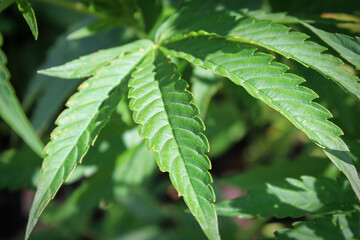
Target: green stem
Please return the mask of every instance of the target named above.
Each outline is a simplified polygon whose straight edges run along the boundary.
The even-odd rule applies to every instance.
[[[1,12],[5,9],[10,5],[16,1],[17,0],[0,0],[0,12]]]

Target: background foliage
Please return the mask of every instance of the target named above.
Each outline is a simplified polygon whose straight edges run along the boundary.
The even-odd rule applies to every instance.
[[[30,239],[206,239],[205,235],[177,192],[185,193],[185,201],[210,238],[217,234],[215,218],[206,214],[216,210],[209,204],[215,196],[221,239],[356,239],[360,237],[359,203],[347,179],[327,158],[326,154],[342,165],[337,153],[321,150],[310,139],[323,147],[330,147],[329,140],[318,137],[326,130],[337,145],[351,150],[346,157],[360,170],[360,94],[359,81],[360,38],[360,11],[358,1],[289,1],[278,0],[238,1],[218,0],[198,12],[203,1],[133,0],[86,0],[76,1],[56,0],[18,1],[0,0],[0,117],[0,213],[0,239],[22,239],[37,184],[49,198],[53,195],[64,180],[64,184],[42,214]],[[210,145],[212,188],[199,184],[195,192],[207,201],[200,204],[207,210],[198,209],[190,190],[176,184],[186,175],[181,166],[176,164],[176,173],[172,172],[164,152],[156,148],[168,133],[164,131],[156,135],[152,133],[153,125],[192,129],[193,136],[182,130],[174,135],[174,139],[191,139],[182,146],[171,145],[199,151],[195,161],[179,151],[184,163],[200,165],[189,174],[210,183],[211,177],[207,174],[210,164],[204,154],[208,151],[207,141],[202,137],[202,120],[206,127],[205,134]],[[292,98],[307,99],[306,103],[295,105],[290,115],[284,114],[278,102],[269,100],[252,86],[266,88],[265,84],[257,85],[256,76],[270,72],[279,86],[284,76],[297,82],[289,87],[299,91]],[[155,118],[148,113],[149,99],[155,99],[163,93],[165,106],[178,105],[166,113],[170,122],[164,121],[165,117]],[[338,128],[328,122],[320,130],[314,121],[301,126],[297,115],[318,112],[320,121],[330,119]],[[81,132],[80,140],[59,133],[72,122],[71,112],[76,112],[81,116],[71,128],[71,134]],[[305,42],[303,49],[299,50],[306,36],[288,32],[287,28],[273,23],[283,24],[310,36],[312,40],[328,49]],[[64,173],[60,177],[49,171],[60,161],[65,161]],[[256,60],[258,65],[254,72],[250,67],[242,73],[236,69],[240,61],[244,67]],[[51,68],[94,52],[98,52],[58,68]],[[67,174],[87,151],[86,155],[67,180]],[[145,39],[156,39],[161,46],[159,51],[153,49],[153,43]],[[109,119],[92,148],[87,147]],[[186,93],[183,98],[176,97],[187,87],[194,94]],[[180,79],[184,80],[170,86],[166,79]],[[40,172],[44,152],[48,156],[44,163],[45,171]],[[53,140],[43,153],[43,144],[48,142],[50,134]],[[42,198],[38,212],[47,204],[47,198]],[[67,151],[69,141],[73,143],[67,155],[54,153]],[[283,48],[291,39],[297,47]],[[36,73],[41,69],[48,69],[40,73],[68,79],[60,79]],[[319,95],[314,101],[329,110],[332,114],[310,101]],[[169,171],[173,184],[169,180],[169,174],[158,171],[157,163],[162,171]],[[201,120],[196,117],[198,111],[191,102],[193,100],[199,110]],[[171,65],[164,53],[173,55]],[[84,113],[98,109],[91,117]],[[139,138],[137,124],[141,125],[139,132],[146,140]],[[236,65],[229,64],[228,59],[237,60]],[[237,42],[236,38],[240,38],[250,45]],[[113,81],[113,86],[99,80]],[[161,154],[150,152],[147,148],[154,149]],[[80,92],[69,99],[78,88]],[[68,109],[58,118],[66,105]],[[161,103],[157,103],[156,108],[161,109]],[[345,132],[341,140],[337,136]],[[151,92],[151,97],[142,97]],[[271,108],[286,116],[290,121]],[[226,41],[220,35],[229,37]],[[254,53],[256,47],[261,53]]]

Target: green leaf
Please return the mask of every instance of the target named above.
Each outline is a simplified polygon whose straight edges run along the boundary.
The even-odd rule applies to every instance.
[[[225,177],[218,180],[222,183],[227,184],[238,187],[242,189],[250,189],[258,186],[263,184],[267,182],[279,181],[286,178],[298,178],[303,175],[318,176],[322,175],[325,171],[328,165],[330,164],[326,158],[305,157],[301,157],[292,161],[284,161],[278,162],[273,165],[267,166],[261,166],[233,176]]]
[[[87,225],[90,225],[90,219],[88,219],[92,209],[99,205],[100,201],[103,200],[107,202],[112,199],[112,191],[114,183],[112,175],[115,165],[115,160],[118,154],[125,150],[124,144],[119,137],[103,141],[102,143],[91,149],[85,158],[85,162],[88,157],[97,158],[99,167],[99,170],[90,178],[83,181],[82,183],[72,194],[59,209],[57,207],[55,211],[44,212],[46,213],[41,216],[41,221],[52,226],[60,226],[61,228],[65,228],[73,232],[86,231]]]
[[[284,181],[266,183],[256,188],[249,190],[248,195],[230,200],[224,201],[216,204],[216,208],[219,215],[243,218],[260,217],[275,217],[279,218],[290,217],[300,217],[309,214],[316,214],[342,210],[342,211],[355,209],[353,207],[357,202],[352,192],[349,188],[345,189],[339,184],[333,180],[324,178],[320,179],[302,175],[301,180],[288,178]]]
[[[12,190],[19,190],[25,187],[33,187],[36,185],[34,177],[35,177],[39,170],[41,165],[41,161],[40,157],[35,154],[27,147],[24,147],[20,149],[10,149],[1,153],[0,158],[0,189],[6,188]]]
[[[353,38],[349,36],[343,34],[333,33],[329,33],[325,31],[319,29],[304,22],[300,22],[312,31],[320,38],[326,43],[336,50],[341,56],[356,66],[356,69],[360,69],[360,39],[359,37]]]
[[[19,10],[22,14],[27,23],[30,28],[30,29],[36,41],[38,37],[38,28],[36,19],[34,11],[29,1],[27,0],[16,0],[17,5]]]
[[[341,214],[333,215],[332,218],[316,218],[316,219],[304,222],[295,222],[293,225],[295,229],[286,229],[280,230],[275,232],[276,239],[285,240],[290,240],[294,239],[301,240],[318,240],[322,239],[331,240],[344,240],[357,239],[360,235],[359,227],[360,221],[359,222],[360,217],[358,213],[350,215],[345,215]]]
[[[351,158],[354,163],[355,166],[359,169],[360,169],[360,139],[356,139],[358,140],[346,140],[346,142],[348,145],[351,151]]]
[[[213,73],[205,70],[199,67],[195,67],[193,71],[192,78],[192,82],[191,91],[194,95],[195,101],[196,106],[198,106],[200,111],[200,115],[202,119],[206,119],[205,118],[210,102],[211,98],[214,96],[220,87],[221,83],[221,79]]]
[[[1,12],[17,0],[0,0],[0,12]]]
[[[10,74],[5,66],[7,62],[7,58],[0,48],[0,114],[0,115],[6,122],[26,143],[32,150],[40,156],[42,156],[42,152],[44,147],[43,144],[35,132],[33,128],[27,118],[15,94],[15,92],[9,81],[10,77]],[[3,43],[3,39],[0,33],[0,47],[1,47]]]
[[[329,45],[343,57],[351,63],[355,65],[357,69],[360,69],[360,38],[358,37],[353,38],[344,34],[332,33],[327,32],[317,28],[309,24],[305,21],[298,19],[298,18],[286,15],[286,13],[267,13],[263,10],[251,11],[250,12],[246,11],[240,11],[247,16],[255,18],[261,20],[269,20],[275,23],[298,23],[303,25],[309,29],[325,42]]]
[[[113,56],[111,61],[98,70],[95,66],[98,58],[93,59],[95,63],[89,66],[94,72],[87,71],[87,75],[93,75],[93,77],[85,81],[79,88],[79,92],[69,99],[67,103],[68,108],[61,114],[56,122],[58,126],[51,134],[52,139],[45,149],[47,156],[44,160],[42,172],[33,204],[31,208],[26,233],[26,238],[28,238],[38,219],[42,211],[54,196],[61,185],[68,177],[77,164],[81,162],[89,147],[95,140],[100,131],[104,126],[115,108],[121,99],[123,86],[130,74],[146,53],[150,47],[147,49],[139,49],[138,47],[136,52],[124,55],[124,52],[118,52],[118,56]],[[109,57],[105,53],[105,57],[99,53],[96,55],[100,60]],[[70,70],[63,73],[65,77],[76,77],[69,74]],[[153,44],[149,41],[144,41],[150,46]],[[51,69],[42,73],[52,73]],[[57,71],[57,76],[62,76],[61,72]],[[126,49],[125,45],[122,49]],[[81,75],[76,73],[77,76]]]
[[[199,31],[203,34],[212,33],[232,40],[255,45],[265,48],[297,61],[308,67],[312,68],[338,84],[360,101],[360,87],[359,78],[351,74],[339,66],[344,63],[339,59],[329,54],[323,54],[326,48],[314,42],[306,40],[310,37],[300,32],[290,31],[290,28],[280,24],[274,24],[269,21],[261,20],[245,17],[241,14],[229,13],[226,11],[211,11],[207,14],[201,13],[203,15],[191,14],[185,14],[180,11],[177,16],[170,19],[174,23],[168,30],[160,29],[164,32],[161,36],[161,41],[175,41],[187,36],[186,34]],[[185,22],[181,19],[188,19]]]
[[[153,153],[148,151],[142,141],[141,143],[134,147],[130,149],[125,153],[117,158],[115,167],[113,175],[113,179],[116,184],[123,185],[125,184],[130,186],[133,185],[138,185],[145,181],[153,172],[155,165],[156,167],[155,158]]]
[[[94,35],[100,32],[108,30],[116,26],[113,20],[114,19],[100,19],[102,20],[95,21],[84,27],[82,27],[70,33],[67,37],[68,40],[76,40],[89,37]]]
[[[82,79],[77,80],[65,81],[63,79],[53,78],[38,74],[36,74],[30,81],[22,104],[25,109],[29,109],[34,101],[36,100],[35,104],[32,108],[31,122],[38,133],[43,134],[53,122],[62,109],[65,102],[76,90],[77,86],[82,82]],[[68,33],[64,33],[58,37],[47,53],[47,58],[41,66],[40,69],[48,68],[53,66],[57,66],[74,59],[101,49],[108,48],[129,40],[129,36],[119,31],[113,31],[111,32],[102,32],[93,37],[86,38],[75,41],[68,41],[66,37]],[[74,28],[85,25],[89,23],[89,19],[87,17],[85,20],[71,26],[70,28]]]
[[[119,47],[103,50],[101,50],[95,53],[80,57],[80,58],[69,62],[63,65],[46,69],[38,71],[38,73],[43,74],[50,76],[63,78],[68,79],[89,77],[102,68],[107,66],[113,61],[127,53],[135,51],[143,51],[149,47],[154,43],[148,40],[139,40]]]
[[[149,149],[155,151],[158,165],[161,171],[169,172],[171,181],[180,195],[184,196],[184,200],[209,239],[219,239],[217,218],[214,206],[215,196],[211,186],[212,178],[208,171],[211,167],[210,162],[204,152],[208,152],[209,146],[205,136],[201,133],[204,129],[204,125],[198,116],[198,109],[193,103],[193,96],[186,90],[187,86],[186,82],[180,79],[179,73],[174,65],[169,63],[167,59],[159,51],[155,50],[150,52],[141,64],[133,74],[132,78],[129,82],[129,88],[130,107],[134,112],[133,117],[135,122],[139,124],[139,134],[146,138],[146,144]]]
[[[296,17],[290,16],[283,12],[277,13],[269,13],[261,9],[259,10],[250,11],[247,9],[243,9],[238,12],[235,13],[236,16],[250,17],[255,18],[261,20],[269,20],[274,23],[291,24],[299,24],[300,20]]]
[[[342,130],[327,119],[332,116],[330,112],[320,105],[311,101],[318,97],[316,93],[309,89],[298,85],[305,81],[305,80],[298,76],[289,73],[285,73],[289,68],[285,65],[278,63],[272,61],[274,57],[267,54],[255,52],[255,48],[245,45],[215,37],[199,36],[192,34],[189,38],[165,44],[168,49],[168,54],[185,59],[194,64],[213,71],[218,74],[228,78],[238,85],[244,87],[249,94],[265,103],[280,113],[287,118],[299,129],[308,135],[309,138],[320,147],[324,149],[325,153],[333,162],[348,178],[356,194],[360,201],[360,180],[357,172],[351,161],[348,148],[339,136],[343,134]]]
[[[219,157],[232,147],[235,143],[242,139],[246,134],[249,126],[246,124],[244,115],[241,111],[236,103],[229,101],[226,101],[230,99],[225,99],[221,101],[213,101],[209,107],[207,117],[205,121],[205,124],[207,128],[207,137],[210,143],[211,149],[208,155],[212,158]]]

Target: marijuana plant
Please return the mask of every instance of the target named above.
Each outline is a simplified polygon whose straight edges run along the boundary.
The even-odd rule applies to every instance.
[[[126,127],[112,125],[112,136],[122,136],[129,131],[132,121],[138,125],[138,132],[148,150],[155,152],[155,160],[161,172],[168,172],[172,184],[185,203],[208,239],[220,239],[217,215],[243,218],[260,217],[289,217],[316,216],[306,221],[295,223],[293,229],[281,229],[274,234],[277,239],[349,239],[360,235],[358,226],[360,191],[360,179],[355,166],[358,162],[357,148],[359,136],[355,133],[349,144],[355,148],[354,153],[350,152],[348,144],[341,138],[343,132],[341,128],[328,119],[333,117],[329,110],[316,101],[317,93],[303,84],[306,78],[310,82],[322,77],[334,82],[351,97],[344,95],[358,112],[360,97],[360,85],[356,70],[360,69],[360,39],[341,34],[329,33],[314,26],[317,22],[290,16],[283,13],[270,13],[263,10],[229,10],[224,3],[199,0],[182,2],[174,9],[170,3],[159,1],[124,0],[92,1],[83,0],[76,4],[69,1],[55,1],[96,15],[98,20],[71,34],[69,38],[78,39],[99,33],[106,28],[117,28],[121,25],[127,27],[134,40],[119,46],[97,51],[61,65],[38,71],[39,74],[66,79],[84,79],[75,94],[67,100],[65,109],[56,120],[57,127],[51,132],[51,139],[42,152],[42,144],[25,115],[10,85],[5,56],[1,51],[0,86],[0,115],[23,139],[34,152],[45,155],[26,230],[26,240],[38,221],[42,212],[63,184],[82,161],[99,136],[102,144],[101,132],[116,113],[126,118],[129,108],[133,115]],[[211,104],[210,100],[222,87],[219,78],[205,74],[215,74],[233,83],[230,91],[222,93],[229,101],[228,105],[236,103],[236,94],[243,95],[242,88],[251,96],[282,115],[311,140],[346,177],[346,181],[337,181],[300,170],[302,163],[315,159],[309,154],[302,161],[294,177],[286,174],[287,168],[284,164],[276,170],[269,168],[267,173],[274,177],[264,181],[265,173],[253,173],[260,182],[254,187],[250,187],[246,196],[215,203],[215,193],[212,186],[211,164],[207,154],[210,148],[205,129],[206,113]],[[97,159],[98,175],[91,177],[86,186],[107,184],[107,178],[117,171],[111,156],[106,156],[111,160]],[[35,37],[38,33],[34,12],[28,1],[16,1]],[[253,181],[246,174],[219,180],[224,183],[241,184],[237,177],[244,177],[246,181]],[[110,140],[112,148],[125,152],[124,143]],[[321,41],[333,49],[326,53]],[[190,92],[188,79],[195,79],[191,84],[194,95]],[[345,68],[340,56],[344,59],[352,72]],[[100,194],[90,206],[95,206],[101,198]],[[117,173],[125,175],[130,167]],[[100,155],[90,151],[94,159]],[[314,35],[314,40],[309,40],[308,34]],[[144,148],[136,146],[134,153]],[[314,163],[309,169],[315,169],[318,163]],[[209,79],[200,83],[200,77]],[[299,31],[292,30],[286,25],[290,25]],[[141,156],[153,156],[146,152]],[[307,69],[299,71],[304,65]]]

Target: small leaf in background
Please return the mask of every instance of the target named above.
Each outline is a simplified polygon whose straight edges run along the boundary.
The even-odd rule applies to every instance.
[[[351,215],[339,214],[332,215],[332,217],[324,218],[323,217],[303,222],[295,222],[293,225],[295,229],[286,229],[280,230],[275,232],[276,239],[283,240],[317,240],[321,239],[332,240],[352,240],[359,239],[360,233],[360,217],[359,213],[355,213]]]
[[[15,94],[15,92],[9,81],[10,77],[10,74],[5,66],[7,62],[7,58],[0,48],[0,115],[5,121],[25,142],[34,152],[40,156],[42,156],[42,152],[44,147],[42,142],[37,135],[34,129],[27,118]],[[0,47],[2,46],[3,42],[2,36],[0,33]]]
[[[16,1],[17,0],[0,0],[0,13],[5,9]]]
[[[115,27],[114,21],[113,20],[105,19],[106,20],[102,20],[96,21],[84,27],[82,27],[70,33],[67,37],[68,40],[76,40],[89,37],[99,33],[110,29],[114,27]]]
[[[221,78],[209,71],[207,71],[199,67],[195,67],[193,71],[191,92],[194,94],[195,102],[196,106],[198,106],[200,111],[200,116],[204,121],[211,99],[216,93],[219,89],[221,84]]]
[[[326,158],[305,157],[301,157],[291,161],[284,161],[278,162],[269,166],[260,166],[232,176],[224,177],[218,181],[224,184],[229,184],[233,186],[238,187],[242,189],[251,189],[262,185],[267,182],[271,182],[280,181],[286,178],[298,178],[303,175],[312,176],[317,177],[322,175],[326,171],[327,167],[330,163]]]
[[[285,180],[277,182],[270,182],[249,190],[248,195],[216,204],[217,214],[225,216],[232,216],[241,218],[262,217],[275,217],[279,218],[290,217],[300,217],[309,214],[326,213],[340,210],[345,211],[354,209],[354,205],[356,205],[357,201],[351,189],[343,187],[333,180],[324,178],[317,178],[306,176],[302,176],[300,180],[289,178]]]
[[[19,149],[10,149],[5,151],[1,153],[0,158],[0,189],[6,188],[12,190],[16,190],[21,189],[25,187],[30,187],[32,188],[36,186],[36,179],[35,179],[39,172],[41,165],[41,158],[34,153],[28,148],[24,146],[23,148]]]
[[[30,28],[35,40],[37,40],[38,36],[38,29],[37,22],[34,11],[29,1],[27,0],[16,0],[18,7],[19,10],[22,14],[27,23]]]

